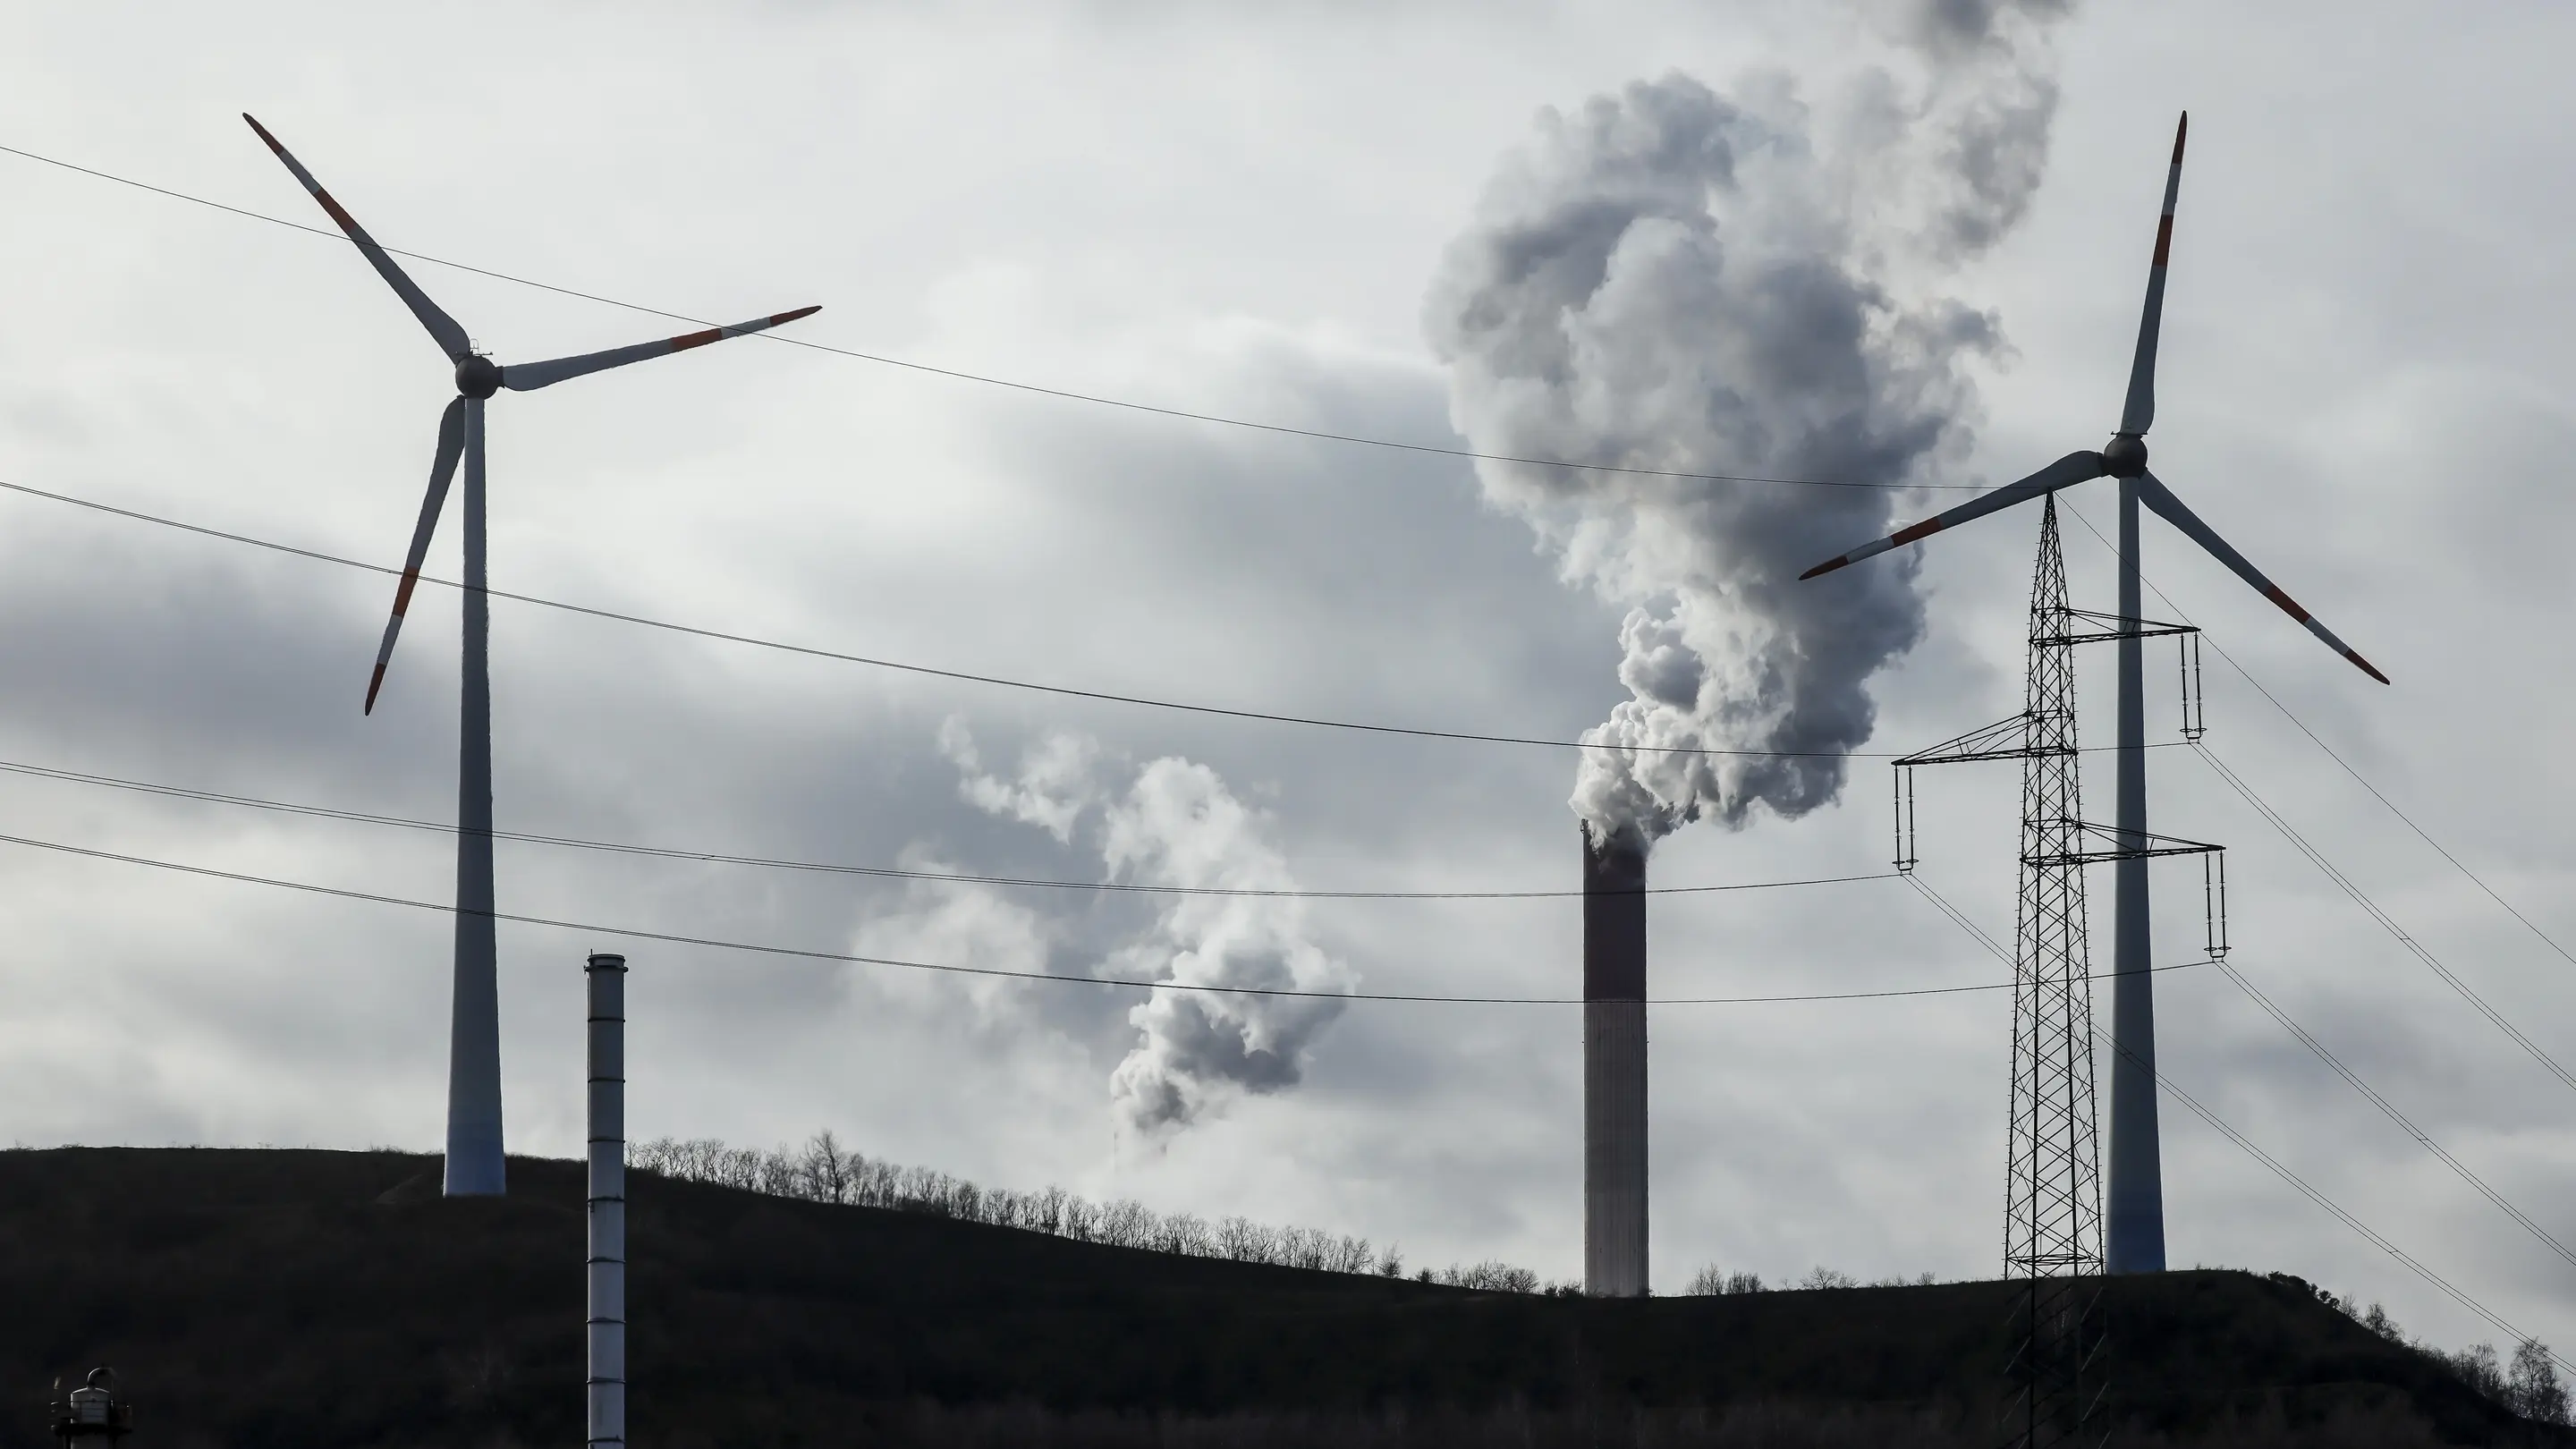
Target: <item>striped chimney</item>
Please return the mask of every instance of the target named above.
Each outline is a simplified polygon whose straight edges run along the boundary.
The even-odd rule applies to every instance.
[[[624,1449],[626,1438],[625,1158],[623,1037],[625,957],[596,952],[588,958],[588,1067],[587,1444],[593,1449]]]

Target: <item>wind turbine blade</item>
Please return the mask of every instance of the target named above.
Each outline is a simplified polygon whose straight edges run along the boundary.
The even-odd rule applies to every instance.
[[[364,712],[370,715],[385,673],[463,448],[466,399],[461,396],[450,401],[443,413],[430,482],[367,691]]]
[[[2142,437],[2152,424],[2155,409],[2154,376],[2169,253],[2183,160],[2188,118],[2186,111],[2178,123],[2171,164],[2155,246],[2131,376],[2119,432]]]
[[[526,364],[510,364],[503,369],[502,385],[513,390],[530,391],[569,379],[772,328],[819,312],[820,306],[810,306],[733,325],[605,351]]]
[[[472,351],[464,329],[425,295],[374,240],[270,132],[246,112],[243,118],[350,238],[383,279],[396,292],[452,362],[462,362]]]
[[[2103,455],[2089,450],[2070,454],[2027,477],[1991,491],[1968,502],[1807,570],[1800,579],[1811,579],[1985,515],[2077,483],[2104,476]]]
[[[2138,478],[2140,500],[2309,630],[2314,635],[2381,684],[2389,684],[2389,679],[2282,591],[2177,498],[2152,472]]]

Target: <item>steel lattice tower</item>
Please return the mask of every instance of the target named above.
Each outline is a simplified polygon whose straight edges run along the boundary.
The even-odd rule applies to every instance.
[[[2010,1127],[2004,1238],[2007,1270],[2024,1285],[2020,1344],[2013,1367],[2018,1394],[2007,1409],[2007,1442],[2036,1446],[2083,1440],[2100,1387],[2095,1357],[2101,1335],[2091,1309],[2104,1267],[2085,870],[2088,858],[2082,814],[2072,646],[2078,639],[2069,605],[2054,497],[2044,508],[2030,612],[2015,973]]]
[[[2209,954],[2225,955],[2224,878],[2219,846],[2083,821],[2072,648],[2105,641],[2132,648],[2148,637],[2174,636],[2182,643],[2183,734],[2197,739],[2200,724],[2194,627],[2070,607],[2054,497],[2044,507],[2030,612],[2025,710],[1895,762],[1896,868],[1909,874],[1916,864],[1913,768],[1974,761],[2018,760],[2023,769],[2005,1234],[2005,1271],[2023,1288],[2002,1429],[2008,1445],[2038,1446],[2101,1441],[2097,1413],[2105,1383],[2095,1302],[2106,1269],[2084,868],[2183,855],[2203,856]]]
[[[1915,865],[1913,767],[2017,759],[2023,770],[2004,1250],[2006,1274],[2023,1288],[2002,1427],[2007,1444],[2036,1446],[2086,1442],[2101,1392],[2100,1333],[2092,1310],[2105,1265],[2084,868],[2090,864],[2204,850],[2198,844],[2152,837],[2136,847],[2083,820],[2072,650],[2075,645],[2185,632],[2187,628],[2073,609],[2069,604],[2055,499],[2044,505],[2030,610],[2025,710],[1895,762],[1897,868],[1909,873]]]

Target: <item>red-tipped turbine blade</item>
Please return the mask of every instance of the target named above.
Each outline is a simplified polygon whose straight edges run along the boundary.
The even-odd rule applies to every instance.
[[[1808,580],[1876,555],[1912,543],[1931,534],[2032,498],[2105,475],[2100,453],[2085,451],[2069,454],[2040,471],[1817,566],[1799,576]]]
[[[2388,685],[2389,679],[2287,595],[2206,524],[2150,473],[2138,479],[2140,500],[2305,627],[2311,633],[2378,682]]]
[[[763,331],[819,312],[820,306],[809,306],[741,323],[605,351],[527,364],[510,364],[503,369],[503,386],[520,391],[535,390],[564,380],[670,354],[734,337]]]
[[[367,691],[364,712],[370,714],[381,685],[463,447],[466,399],[461,396],[450,401],[442,415],[437,448],[429,485]]]
[[[2188,122],[2186,111],[2178,125],[2134,358],[2133,367],[2119,432],[2142,437],[2152,425],[2155,407],[2154,377],[2169,254],[2175,216]]]
[[[405,303],[453,363],[460,362],[470,354],[470,344],[464,329],[425,295],[378,244],[275,137],[246,112],[243,118],[351,239],[364,256]]]

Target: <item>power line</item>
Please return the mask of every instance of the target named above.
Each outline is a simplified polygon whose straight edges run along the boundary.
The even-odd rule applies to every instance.
[[[2095,1026],[2092,1034],[2100,1044],[2152,1074],[2160,1088],[2295,1190],[2410,1271],[2513,1340],[2533,1342],[2533,1337],[2518,1329],[2352,1214],[2267,1152],[2108,1033]],[[1922,879],[1919,870],[1904,877],[1923,897],[1997,958],[2011,964],[2011,955]],[[2576,1373],[2576,1363],[2552,1351],[2550,1357],[2564,1370]]]
[[[1903,875],[1926,900],[2001,962],[2019,969],[2013,953],[2005,949],[1979,926],[1921,879],[1918,868]]]
[[[2217,963],[2221,972],[2274,1020],[2347,1082],[2363,1097],[2470,1186],[2543,1243],[2564,1262],[2576,1267],[2576,1254],[2436,1142],[2383,1095],[2360,1078],[2353,1070],[2241,974],[2234,965],[2223,960]]]
[[[2446,848],[2307,725],[2214,639],[2208,641],[2222,659],[2275,709],[2413,833],[2531,933],[2571,965],[2576,965],[2576,956],[2500,894],[2464,862]],[[2154,591],[2171,606],[2160,588]]]
[[[2400,944],[2566,1086],[2576,1090],[2576,1077],[2448,968],[2293,827],[2200,740],[2193,747],[2205,762],[2273,827]]]
[[[1215,424],[1271,434],[1431,456],[1671,480],[1886,490],[1979,491],[1974,485],[1889,483],[1719,474],[1491,453],[1444,445],[1417,443],[1251,420],[1057,388],[820,343],[790,335],[762,333],[768,340],[880,365],[1030,394],[1181,420]],[[186,193],[13,147],[0,146],[0,152],[155,194],[343,243],[349,240],[343,233]],[[384,250],[412,260],[643,314],[703,326],[724,325],[701,318],[389,246]]]
[[[671,860],[912,881],[1165,895],[1324,900],[1536,900],[1583,897],[1587,890],[1535,890],[1435,891],[1264,889],[1020,877],[806,861],[597,840],[539,833],[498,830],[489,833],[497,840]],[[447,834],[458,831],[453,823],[251,797],[0,759],[0,772],[257,810]],[[1891,878],[1893,871],[1868,874],[1720,884],[1646,887],[1642,895],[1691,895],[1862,882]]]
[[[1479,996],[1235,986],[1136,978],[1081,976],[918,961],[742,941],[496,911],[493,920],[593,934],[835,963],[878,966],[940,974],[1037,982],[1244,996],[1431,1004],[1569,1006],[1586,1004],[1583,997]],[[335,898],[452,915],[458,908],[449,904],[239,872],[0,833],[0,842],[79,857]],[[1869,991],[1756,996],[1657,998],[1649,1006],[1747,1005],[1855,1001],[1966,994],[2011,989],[2011,982]],[[2189,969],[2209,963],[2194,960],[2151,969],[2161,972]]]
[[[1887,758],[1888,752],[1775,751],[1668,746],[1594,745],[1585,741],[1403,726],[1201,704],[1029,681],[893,660],[685,624],[498,589],[486,589],[488,597],[680,635],[960,682],[1003,687],[1064,697],[1212,716],[1380,735],[1476,743],[1568,749],[1598,748],[1666,755],[1819,758]],[[1,480],[0,489],[309,560],[399,578],[399,569]],[[463,585],[422,572],[417,583],[461,589]]]
[[[2491,887],[2485,880],[2428,833],[2320,737],[2308,727],[2224,650],[2219,648],[2222,658],[2319,748],[2418,837],[2510,915],[2569,964],[2576,965],[2576,956]]]
[[[2536,1340],[2437,1273],[2324,1194],[2158,1071],[2096,1026],[2094,1037],[2134,1065],[2148,1065],[2160,1088],[2290,1186],[2400,1264],[2508,1337],[2509,1341],[2532,1342]],[[2576,1375],[2576,1362],[2543,1346],[2561,1370]]]
[[[1404,726],[1202,704],[1030,681],[881,658],[682,623],[498,589],[486,589],[487,597],[684,636],[935,678],[1103,702],[1219,717],[1386,736],[1559,749],[1601,749],[1642,754],[1779,758],[1894,758],[1892,751],[1789,751],[1592,743],[1580,740]],[[1,490],[312,561],[390,577],[401,577],[400,569],[0,479]],[[425,573],[416,576],[419,583],[460,590],[463,585]]]
[[[2218,962],[2221,972],[2274,1020],[2348,1083],[2354,1090],[2492,1204],[2544,1244],[2564,1262],[2576,1267],[2576,1254],[2433,1139],[2229,963]],[[2393,935],[2516,1042],[2570,1086],[2576,1087],[2575,1079],[2416,942],[2255,794],[2246,784],[2197,741],[2198,751],[2230,785]]]
[[[2525,1034],[2396,922],[2394,918],[2297,831],[2200,740],[2192,746],[2214,772],[2382,928],[2517,1045],[2571,1090],[2576,1090],[2576,1075]],[[2201,637],[2278,711],[2438,853],[2560,955],[2576,963],[2569,953],[2428,835],[2310,729],[2240,663],[2203,630]],[[2140,572],[2138,578],[2183,623],[2191,621],[2174,601]],[[2117,555],[2107,539],[2078,511],[2075,518],[2108,550]]]

